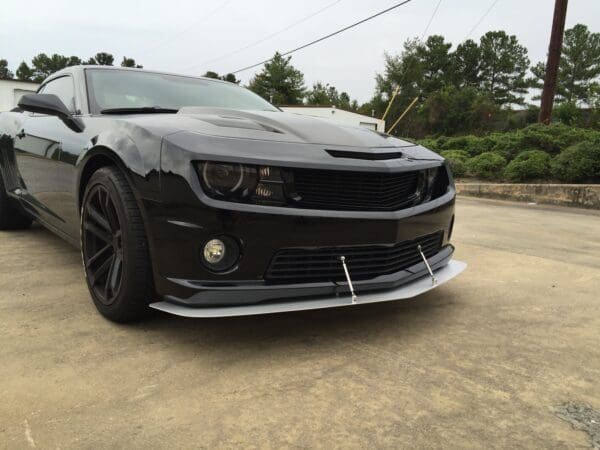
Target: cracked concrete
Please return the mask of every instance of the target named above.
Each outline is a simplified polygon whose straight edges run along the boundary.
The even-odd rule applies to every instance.
[[[218,320],[191,320],[156,314],[141,325],[118,326],[98,316],[87,294],[77,251],[39,227],[23,232],[0,232],[0,448],[102,448],[211,447],[478,448],[590,448],[591,435],[556,416],[556,405],[572,404],[600,408],[600,216],[598,212],[459,198],[455,231],[456,257],[470,263],[466,272],[455,280],[412,301],[335,310]]]
[[[584,431],[589,435],[593,448],[596,450],[600,449],[600,410],[596,410],[588,405],[581,405],[573,403],[567,403],[556,408],[556,412],[557,416],[571,424],[576,429]]]

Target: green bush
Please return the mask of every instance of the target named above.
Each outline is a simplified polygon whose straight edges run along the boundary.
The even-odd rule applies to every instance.
[[[469,154],[463,150],[446,150],[440,153],[447,160],[453,175],[456,178],[464,177],[467,173],[467,161],[469,158]]]
[[[578,108],[576,102],[564,102],[559,104],[554,108],[553,115],[556,120],[565,125],[574,126],[581,123],[582,117],[582,110]]]
[[[583,142],[569,147],[561,152],[552,162],[552,173],[554,177],[562,181],[571,182],[600,181],[600,138],[599,140]]]
[[[487,139],[475,136],[469,135],[468,136],[452,137],[445,140],[440,145],[440,150],[462,150],[468,152],[470,156],[475,156],[484,152],[489,151],[491,147]]]
[[[418,141],[418,143],[428,149],[438,152],[440,151],[439,145],[437,139],[429,138],[427,139],[423,139]]]
[[[448,162],[452,171],[453,175],[457,178],[465,176],[467,171],[466,163],[469,158],[469,154],[463,150],[448,150],[441,152],[441,156],[443,156]]]
[[[493,152],[486,152],[467,160],[467,171],[472,176],[483,179],[496,179],[500,178],[507,163],[505,158],[500,154]]]
[[[566,181],[582,181],[597,178],[592,172],[594,157],[586,153],[586,157],[576,157],[577,161],[571,160],[574,150],[566,150],[583,142],[596,142],[600,148],[600,131],[587,128],[579,128],[560,123],[556,123],[549,125],[534,124],[522,129],[508,132],[495,132],[482,137],[471,135],[449,137],[445,136],[433,137],[419,141],[420,143],[447,158],[456,177],[473,176],[489,179],[505,179],[511,181],[554,178]],[[545,152],[550,158],[555,155],[560,155],[548,171],[548,157],[541,155]],[[502,159],[507,163],[516,162],[503,170]],[[474,158],[492,152],[495,156],[487,155],[481,158]],[[590,115],[589,122],[594,118]],[[597,118],[600,122],[600,112]],[[471,158],[466,160],[465,155]]]
[[[570,146],[588,140],[593,140],[597,138],[599,134],[594,131],[586,129],[573,127],[558,123],[550,125],[536,124],[528,127],[523,130],[523,145],[528,148],[537,148],[545,151],[551,154],[556,154]]]
[[[498,134],[494,136],[494,144],[491,150],[492,151],[501,155],[508,161],[512,160],[517,154],[524,150],[523,137],[521,133],[518,132],[514,133],[508,133]]]
[[[521,181],[546,179],[550,174],[550,168],[551,158],[549,154],[540,150],[529,150],[521,153],[512,161],[508,165],[504,171],[504,177],[510,181]]]

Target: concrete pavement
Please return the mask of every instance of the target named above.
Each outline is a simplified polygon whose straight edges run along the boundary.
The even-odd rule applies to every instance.
[[[144,323],[127,326],[111,324],[96,313],[86,289],[78,252],[42,228],[0,234],[0,448],[27,448],[284,447],[418,447],[422,448],[477,447],[590,448],[594,424],[577,429],[579,421],[563,417],[578,406],[600,410],[600,214],[591,211],[524,205],[464,198],[458,201],[454,241],[458,258],[469,263],[469,269],[457,279],[412,301],[332,310],[231,319],[193,320],[157,314]]]

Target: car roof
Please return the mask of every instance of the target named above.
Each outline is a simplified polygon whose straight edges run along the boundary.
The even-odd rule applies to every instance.
[[[43,84],[55,78],[69,74],[82,73],[86,70],[92,69],[97,70],[112,70],[127,71],[149,73],[176,76],[206,80],[239,86],[238,84],[218,79],[206,77],[169,72],[163,71],[143,69],[141,68],[133,68],[116,66],[98,65],[77,65],[73,66],[69,66],[54,73],[45,79],[42,83]]]

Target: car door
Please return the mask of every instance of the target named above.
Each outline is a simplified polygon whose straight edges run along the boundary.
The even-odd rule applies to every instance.
[[[24,113],[29,115],[24,122],[15,139],[15,153],[17,166],[23,185],[21,196],[24,206],[47,224],[71,236],[76,235],[77,224],[74,216],[73,189],[71,171],[60,159],[64,144],[70,145],[79,139],[76,132],[72,130],[58,117],[42,114]],[[42,86],[37,93],[56,94],[72,113],[75,113],[75,92],[72,76],[67,75],[51,80]]]

